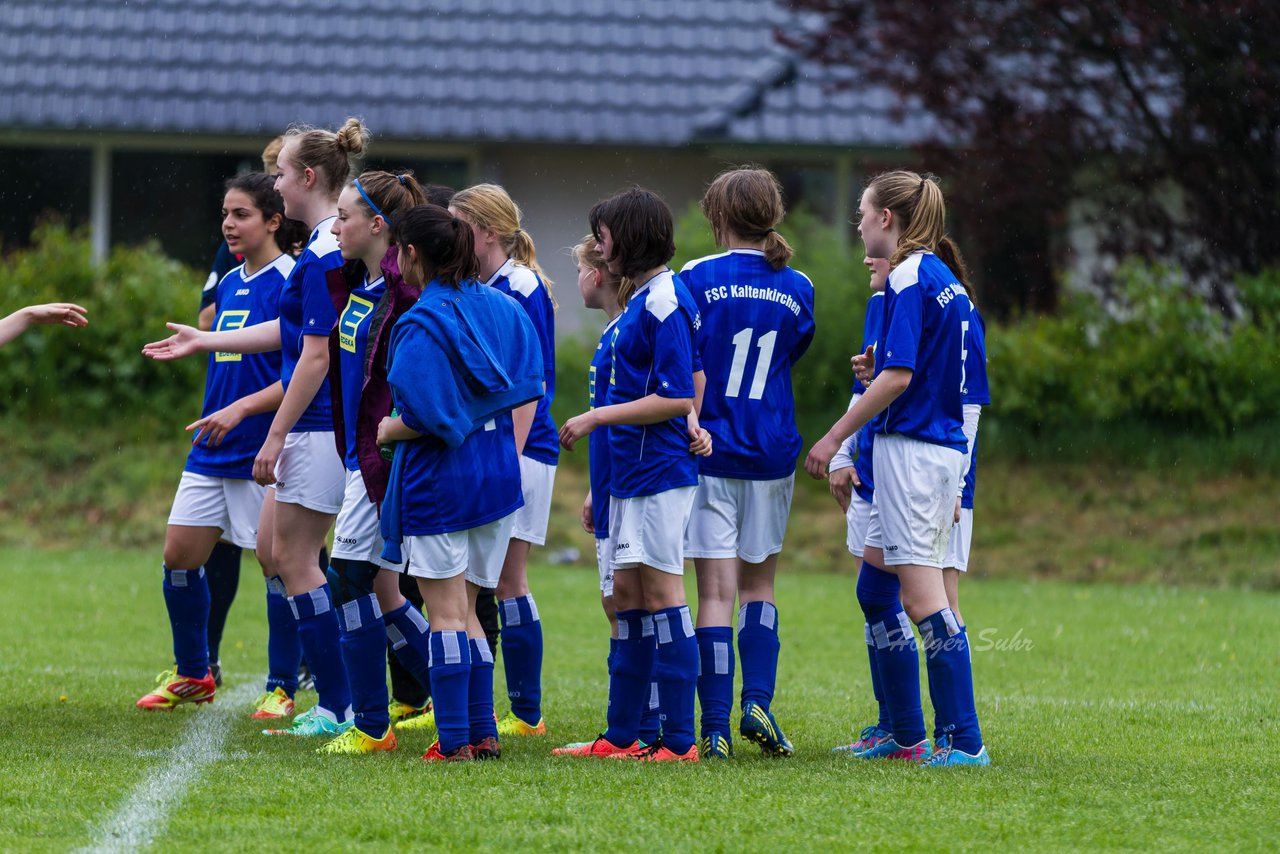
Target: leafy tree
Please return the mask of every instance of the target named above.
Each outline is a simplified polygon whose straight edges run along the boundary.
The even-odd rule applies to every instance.
[[[904,3],[891,0],[794,0],[787,4],[811,25],[800,34],[778,31],[780,40],[824,63],[852,68],[859,85],[884,84],[937,117],[937,131],[922,147],[926,162],[944,172],[963,223],[962,237],[987,289],[986,306],[997,311],[1052,308],[1056,300],[1054,269],[1062,259],[1053,239],[1067,223],[1069,202],[1084,198],[1105,258],[1135,255],[1181,266],[1205,288],[1213,305],[1227,311],[1237,307],[1232,281],[1241,272],[1253,274],[1280,262],[1280,44],[1280,5],[1271,0],[1173,0],[1156,4],[1135,0],[956,0],[946,3]],[[1112,267],[1103,265],[1096,284],[1110,286]]]

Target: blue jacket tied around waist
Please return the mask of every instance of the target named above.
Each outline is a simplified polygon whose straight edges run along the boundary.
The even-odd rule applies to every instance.
[[[434,280],[426,285],[417,303],[403,315],[392,330],[388,358],[388,378],[394,402],[406,426],[453,449],[459,447],[472,432],[494,418],[543,396],[543,363],[537,334],[526,314],[513,298],[470,279],[455,288]],[[408,442],[397,444],[380,521],[385,545],[383,558],[398,563],[401,559],[404,466]]]

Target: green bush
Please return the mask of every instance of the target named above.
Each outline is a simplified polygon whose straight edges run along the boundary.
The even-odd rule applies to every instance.
[[[87,232],[71,230],[55,221],[37,227],[31,247],[7,253],[0,265],[0,313],[7,313],[26,304],[60,301],[76,302],[88,308],[90,325],[84,329],[39,328],[31,330],[0,351],[0,392],[7,413],[36,418],[72,419],[88,431],[105,422],[118,422],[144,431],[144,425],[198,416],[203,387],[204,359],[194,358],[168,363],[155,363],[139,354],[143,344],[167,335],[164,324],[168,319],[193,323],[201,275],[164,256],[157,245],[115,249],[104,266],[94,267]]]

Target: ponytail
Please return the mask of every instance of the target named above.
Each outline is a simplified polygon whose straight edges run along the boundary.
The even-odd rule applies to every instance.
[[[290,159],[295,169],[300,172],[309,167],[319,174],[318,186],[330,195],[337,197],[352,171],[352,160],[362,157],[366,150],[371,134],[359,118],[348,118],[344,124],[336,133],[302,124],[291,125],[284,135],[286,144],[293,143],[289,149]]]
[[[969,281],[969,272],[958,246],[950,236],[944,235],[939,241],[934,251],[935,255],[952,271],[958,281],[965,289],[970,301],[976,305],[974,298],[974,291]]]
[[[412,246],[423,269],[426,281],[436,280],[457,289],[462,282],[476,278],[479,274],[478,261],[475,255],[472,231],[467,224],[437,205],[425,204],[412,207],[398,214],[392,222],[392,236],[395,243],[402,248]]]
[[[370,216],[380,215],[390,224],[395,213],[427,202],[424,191],[415,178],[411,171],[396,173],[381,171],[368,171],[349,182],[352,186],[358,180],[360,192],[358,204],[366,210]]]
[[[932,175],[922,176],[906,169],[879,174],[869,182],[868,187],[876,209],[889,209],[900,222],[900,234],[897,247],[889,259],[891,269],[897,267],[912,252],[918,250],[935,251],[945,234],[945,204],[940,186]]]
[[[542,282],[554,309],[558,308],[551,286],[553,282],[542,270],[536,261],[536,250],[532,238],[522,227],[520,209],[504,188],[498,185],[486,183],[472,186],[456,193],[450,201],[450,206],[461,213],[476,227],[496,233],[505,253],[517,263],[532,270]]]
[[[700,208],[715,232],[717,243],[725,243],[725,232],[731,232],[744,240],[763,242],[765,258],[774,270],[781,270],[788,264],[794,253],[788,242],[775,229],[785,215],[781,186],[775,175],[762,168],[746,166],[724,171],[714,179],[700,202]]]

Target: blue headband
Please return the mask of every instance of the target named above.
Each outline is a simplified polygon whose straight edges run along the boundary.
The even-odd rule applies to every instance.
[[[384,214],[368,195],[361,184],[359,178],[353,180],[353,184],[363,199],[372,211],[375,216],[381,216],[389,226],[391,222],[390,217]]]

